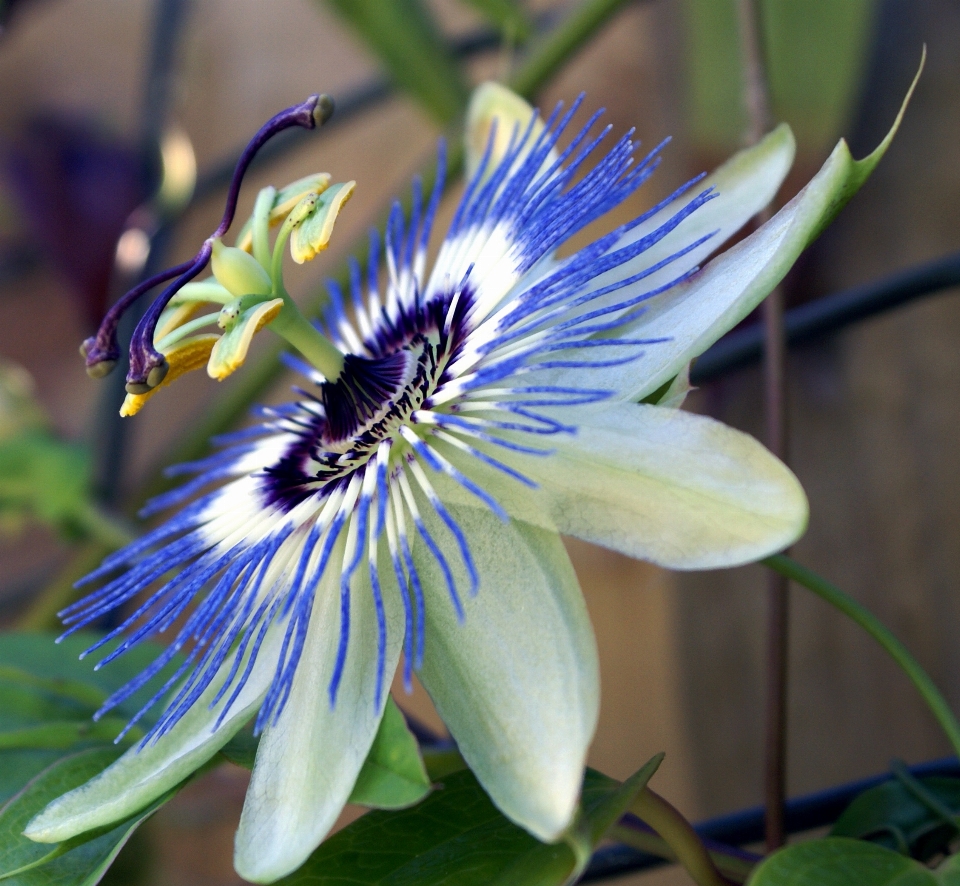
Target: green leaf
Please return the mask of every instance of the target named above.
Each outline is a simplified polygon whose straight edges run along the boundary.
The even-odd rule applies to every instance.
[[[108,696],[103,690],[80,680],[74,680],[64,677],[49,677],[39,676],[23,668],[0,663],[0,681],[12,683],[24,687],[28,687],[47,695],[54,696],[67,702],[71,702],[84,708],[97,709]],[[44,642],[53,643],[53,638],[44,635]],[[2,638],[11,634],[0,635],[0,645],[3,641]]]
[[[476,9],[493,25],[501,31],[506,41],[511,42],[525,42],[530,36],[533,30],[532,23],[519,3],[514,0],[462,0],[468,5]]]
[[[960,810],[960,779],[943,777],[918,778],[921,790],[933,796],[933,803],[923,801],[918,793],[899,780],[892,780],[862,793],[851,803],[831,828],[830,835],[866,840],[924,861],[936,854],[945,851],[947,845],[957,833],[957,826],[944,820]],[[933,808],[938,804],[949,813],[945,816]]]
[[[55,633],[9,632],[0,635],[0,686],[15,680],[23,687],[30,687],[75,703],[85,718],[110,694],[138,675],[163,651],[163,647],[152,642],[138,644],[100,670],[94,670],[95,664],[117,646],[112,642],[87,659],[80,660],[79,656],[99,639],[99,635],[88,632],[76,634],[57,644]],[[151,682],[117,707],[116,716],[125,718],[134,715],[172,673],[182,660],[178,657]],[[145,722],[151,723],[163,707],[159,705],[145,715]],[[64,719],[52,712],[43,719]]]
[[[493,886],[513,886],[517,884],[540,884],[547,885],[574,882],[586,868],[595,849],[608,831],[630,807],[637,796],[644,789],[662,761],[664,754],[658,754],[622,785],[597,773],[588,773],[587,782],[594,781],[589,793],[585,784],[580,818],[563,844],[541,844],[512,865],[498,877]],[[593,796],[600,797],[603,790],[608,792],[593,806]]]
[[[15,519],[29,517],[47,523],[65,531],[77,531],[77,515],[86,504],[88,469],[88,452],[82,447],[62,441],[42,429],[26,430],[16,436],[0,440],[0,516]]]
[[[660,763],[658,756],[624,785],[588,769],[584,780],[580,819],[566,842],[544,845],[505,818],[493,805],[470,771],[462,771],[446,777],[441,787],[413,808],[399,812],[373,811],[328,839],[297,872],[281,881],[286,886],[442,886],[490,886],[560,886],[578,874],[605,831],[624,812]]]
[[[6,802],[46,769],[71,754],[94,745],[113,761],[125,748],[102,747],[116,736],[128,719],[154,691],[147,686],[117,709],[118,715],[94,721],[93,715],[110,693],[138,674],[162,649],[154,643],[136,647],[101,671],[93,671],[95,659],[79,661],[79,654],[99,638],[89,633],[71,637],[57,645],[53,634],[12,632],[0,634],[0,803]],[[100,859],[117,847],[118,833],[113,842],[100,843]],[[45,803],[40,803],[32,811],[38,813]],[[133,739],[140,733],[135,728],[130,734]],[[103,654],[115,647],[107,646]],[[149,712],[145,721],[152,722]]]
[[[92,832],[58,845],[34,843],[22,835],[23,828],[36,811],[52,798],[84,781],[118,756],[119,749],[101,747],[87,750],[58,760],[40,773],[0,810],[0,882],[17,886],[92,886],[99,881],[120,850],[138,826],[175,793],[169,792],[140,813],[108,831]]]
[[[377,56],[397,85],[418,101],[438,123],[445,124],[452,122],[463,112],[467,103],[468,89],[462,73],[450,54],[435,20],[421,0],[326,0],[326,4],[358,35]]]
[[[771,855],[756,868],[748,881],[748,886],[938,886],[948,886],[949,880],[932,872],[916,861],[874,844],[846,838],[832,837],[793,845]]]
[[[17,793],[33,778],[62,756],[62,752],[55,750],[10,750],[0,752],[0,804],[4,803]]]
[[[68,749],[82,743],[112,741],[126,724],[125,720],[117,718],[105,718],[99,721],[83,720],[48,721],[40,725],[4,731],[0,732],[0,750],[27,749]]]
[[[384,809],[402,809],[417,803],[430,791],[430,780],[427,775],[416,739],[410,731],[402,713],[393,700],[389,697],[377,734],[352,791],[349,802],[370,807]]]
[[[255,760],[257,748],[259,744],[259,737],[254,735],[250,725],[235,734],[218,752],[227,760],[247,770],[252,770]]]
[[[49,720],[89,718],[93,711],[44,694],[30,687],[3,680],[0,683],[0,731],[19,729],[44,723]]]
[[[57,846],[36,843],[23,836],[23,832],[30,819],[51,800],[87,781],[119,757],[121,750],[112,747],[106,748],[101,747],[85,750],[58,760],[33,779],[0,810],[0,877],[6,877],[21,869],[63,853]]]
[[[873,33],[872,22],[876,0],[844,0],[840,2],[800,3],[790,0],[763,0],[760,4],[771,100],[775,117],[791,124],[805,148],[818,151],[828,147],[847,122],[857,97]],[[742,69],[736,3],[711,0],[687,0],[683,3],[691,128],[694,138],[703,145],[726,152],[739,144],[748,122],[743,99]]]

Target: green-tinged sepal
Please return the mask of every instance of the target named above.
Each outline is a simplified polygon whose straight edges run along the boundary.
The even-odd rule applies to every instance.
[[[418,802],[429,793],[431,784],[426,772],[416,739],[410,731],[402,713],[393,700],[389,697],[375,738],[349,798],[350,803],[381,809],[400,809],[408,807]]]
[[[854,160],[845,141],[840,141],[815,177],[762,227],[708,263],[700,272],[650,303],[648,310],[633,322],[620,328],[618,335],[663,339],[663,343],[648,350],[628,369],[617,367],[595,371],[592,384],[617,389],[619,398],[641,401],[677,375],[684,366],[747,316],[785,276],[802,252],[822,231],[864,183],[892,141],[914,89],[915,79],[892,127],[877,149],[861,161]],[[570,382],[571,374],[557,371],[549,380],[561,386]],[[706,205],[705,209],[722,200],[722,196]]]
[[[254,334],[277,317],[284,305],[283,299],[279,298],[264,302],[253,299],[252,306],[242,310],[245,296],[222,308],[218,323],[225,331],[212,348],[207,366],[209,376],[220,381],[231,374],[242,365],[246,358]]]
[[[207,763],[250,719],[259,708],[274,674],[282,631],[268,631],[259,654],[253,662],[248,679],[232,705],[225,711],[226,700],[214,702],[231,669],[231,661],[225,664],[194,706],[160,740],[129,749],[117,760],[89,781],[55,799],[30,820],[24,832],[29,839],[44,843],[55,843],[71,839],[86,832],[113,825],[140,813]],[[248,654],[241,667],[250,659]]]
[[[389,696],[375,737],[349,797],[348,803],[381,809],[404,809],[414,804],[430,793],[431,783],[417,741],[407,726],[404,715]],[[249,770],[253,769],[259,740],[247,729],[238,734],[219,751],[228,760]]]
[[[837,188],[829,207],[823,213],[818,223],[811,232],[807,243],[811,242],[817,238],[866,181],[886,152],[897,132],[924,68],[926,60],[926,45],[922,49],[920,64],[902,103],[898,113],[889,131],[877,147],[868,155],[860,160],[853,159],[845,140],[841,140],[832,154],[828,162],[837,158],[836,162],[844,168],[844,178]]]
[[[448,511],[469,539],[481,591],[462,600],[464,617],[461,623],[450,602],[438,563],[418,540],[412,553],[424,587],[427,642],[420,678],[468,764],[498,808],[513,821],[541,840],[556,841],[570,826],[575,814],[585,758],[597,722],[599,695],[597,653],[587,611],[568,556],[557,533],[513,520],[505,524],[485,509],[447,502]],[[445,539],[439,517],[424,505],[421,515],[428,532],[440,543],[460,587],[469,587],[469,578],[452,540]]]
[[[273,285],[269,275],[253,256],[239,248],[226,246],[218,239],[213,241],[213,249],[211,259],[211,265],[213,273],[219,283],[234,296],[252,294],[264,296],[272,294]]]
[[[308,194],[290,214],[295,224],[290,241],[291,255],[296,262],[301,264],[312,259],[321,251],[327,248],[339,213],[354,192],[356,181],[332,185],[322,192]]]

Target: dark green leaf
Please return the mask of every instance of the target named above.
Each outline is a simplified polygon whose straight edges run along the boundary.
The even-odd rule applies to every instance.
[[[95,722],[92,715],[110,693],[133,677],[161,651],[161,647],[151,644],[136,648],[99,672],[93,670],[95,659],[80,662],[78,655],[97,639],[97,635],[87,634],[69,638],[61,644],[55,644],[53,635],[28,633],[0,633],[0,803],[7,802],[33,779],[67,755],[93,746],[112,760],[123,750],[107,743],[120,732],[128,717],[137,711],[152,689],[143,690],[118,708],[118,715]],[[48,801],[36,800],[35,814]],[[142,732],[134,728],[129,737],[135,738]],[[101,770],[106,763],[91,771],[90,776]],[[48,799],[65,791],[66,786]],[[103,848],[109,841],[97,845]]]
[[[409,730],[403,715],[393,700],[389,697],[376,737],[359,775],[350,798],[351,803],[382,809],[402,809],[420,801],[430,791],[430,781],[425,770],[416,739]]]
[[[253,770],[257,749],[259,744],[259,738],[253,734],[252,727],[248,726],[237,733],[220,749],[219,753],[227,760],[248,770]]]
[[[663,759],[661,754],[656,756],[622,785],[598,773],[588,773],[581,804],[581,816],[563,844],[540,844],[515,862],[496,879],[494,886],[513,886],[518,883],[528,886],[553,886],[574,881],[585,869],[596,847],[610,829],[629,808],[638,794],[643,790]]]
[[[36,844],[21,834],[28,821],[53,798],[81,784],[115,760],[121,754],[121,749],[98,747],[61,758],[41,772],[0,809],[0,882],[14,886],[88,886],[97,883],[127,840],[141,823],[177,792],[171,791],[159,798],[144,810],[109,830],[88,833],[62,844]]]
[[[87,719],[94,713],[92,709],[41,692],[29,686],[20,685],[0,679],[0,731],[4,731],[37,725],[49,720],[74,719]]]
[[[84,682],[72,680],[62,677],[43,677],[22,668],[0,663],[0,681],[12,683],[37,690],[46,695],[53,696],[75,704],[87,709],[96,709],[102,704],[107,694],[101,689]],[[0,644],[4,643],[1,637],[18,636],[13,634],[0,635]],[[53,638],[44,636],[43,642],[49,642]]]
[[[925,861],[934,855],[943,852],[950,841],[957,833],[957,828],[944,822],[944,818],[901,781],[892,780],[862,793],[847,808],[831,828],[830,836],[849,837],[867,840]],[[960,812],[960,779],[943,777],[930,777],[918,779],[920,785],[951,813]]]
[[[53,799],[83,783],[101,771],[120,756],[121,750],[111,747],[85,750],[58,760],[33,779],[0,809],[0,876],[8,876],[13,872],[49,857],[58,852],[55,845],[35,843],[22,834],[29,820]]]
[[[892,851],[871,843],[845,838],[831,837],[793,845],[771,855],[755,869],[748,882],[748,886],[935,886],[949,883],[915,861]]]
[[[94,671],[95,664],[117,646],[117,640],[81,661],[78,656],[99,639],[99,635],[86,632],[71,636],[56,644],[54,634],[25,632],[0,633],[0,685],[13,679],[16,672],[25,674],[21,686],[31,686],[51,696],[59,696],[92,711],[107,696],[138,675],[163,651],[163,647],[154,643],[143,643],[134,647],[98,671]],[[178,665],[179,660],[175,660],[150,683],[117,707],[116,716],[125,718],[134,715]],[[162,707],[158,705],[153,712],[154,717]],[[147,714],[146,722],[151,722],[151,715]]]
[[[82,720],[48,720],[42,724],[3,731],[0,731],[0,751],[19,749],[68,749],[82,743],[112,741],[126,724],[125,720],[114,718],[105,718],[97,722],[89,718]]]
[[[0,752],[0,805],[4,803],[17,793],[33,778],[62,756],[62,751],[50,750],[11,750]]]
[[[400,812],[373,811],[327,840],[296,873],[281,881],[286,886],[442,886],[488,886],[492,883],[513,886],[560,886],[582,865],[583,843],[589,843],[588,855],[605,830],[630,803],[660,762],[657,758],[624,785],[593,771],[587,771],[583,789],[581,815],[569,843],[543,845],[498,812],[469,770],[450,774],[421,804]]]
[[[468,88],[461,72],[451,55],[432,15],[420,0],[326,0],[326,4],[358,35],[377,56],[396,84],[418,101],[436,121],[446,125],[456,119],[466,108]]]
[[[62,528],[69,527],[87,500],[88,454],[83,448],[59,440],[44,430],[30,430],[0,441],[0,513],[27,514],[42,521]]]

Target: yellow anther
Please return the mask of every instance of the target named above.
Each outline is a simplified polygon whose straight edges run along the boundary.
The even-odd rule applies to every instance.
[[[346,183],[333,185],[317,197],[316,202],[304,219],[297,224],[292,233],[290,241],[291,255],[296,262],[301,264],[314,258],[318,252],[324,250],[328,245],[339,213],[354,191],[356,181],[351,181]]]
[[[277,317],[283,306],[283,300],[278,298],[261,304],[244,312],[236,321],[232,327],[219,338],[210,353],[207,368],[208,374],[214,379],[223,380],[242,365],[245,359],[254,334]]]
[[[206,364],[211,352],[219,337],[214,334],[205,334],[184,341],[165,354],[169,369],[160,384],[143,394],[127,394],[120,410],[120,415],[126,417],[136,415],[146,402],[158,391],[186,373],[200,368]]]
[[[276,193],[268,218],[270,227],[280,224],[299,202],[307,195],[313,193],[318,195],[324,192],[329,186],[332,179],[329,173],[318,173],[298,180],[286,186]],[[245,224],[237,238],[236,247],[247,252],[252,252],[252,219]]]

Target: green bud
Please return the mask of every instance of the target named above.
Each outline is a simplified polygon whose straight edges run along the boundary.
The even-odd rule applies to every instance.
[[[213,241],[213,247],[211,264],[213,273],[219,283],[234,296],[240,296],[251,294],[262,296],[270,295],[272,291],[272,282],[268,274],[253,256],[238,248],[226,246],[218,239]]]

